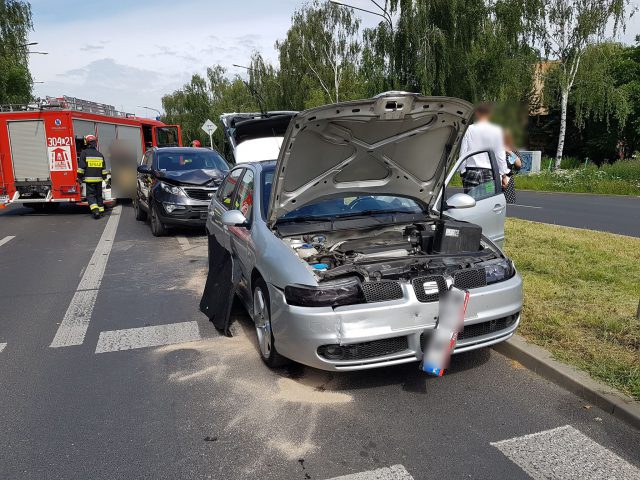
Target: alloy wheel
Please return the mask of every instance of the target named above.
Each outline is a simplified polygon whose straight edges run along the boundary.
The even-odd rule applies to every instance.
[[[254,319],[259,347],[262,355],[266,359],[270,358],[272,347],[272,337],[269,311],[264,294],[261,288],[257,287],[254,292]]]

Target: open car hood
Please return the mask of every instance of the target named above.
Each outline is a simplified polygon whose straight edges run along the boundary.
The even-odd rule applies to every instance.
[[[273,111],[264,113],[230,113],[221,115],[220,119],[223,126],[223,132],[233,151],[235,162],[240,163],[252,161],[275,160],[278,156],[281,143],[291,119],[298,112],[290,111]]]
[[[192,169],[194,170],[176,171],[165,171],[159,172],[158,177],[163,180],[176,185],[190,185],[199,186],[216,185],[227,173],[216,169]]]
[[[444,180],[445,174],[473,112],[473,105],[463,100],[446,97],[429,97],[403,92],[387,92],[371,99],[328,105],[302,112],[293,118],[286,133],[276,167],[267,222],[272,225],[283,215],[305,205],[334,197],[343,197],[367,194],[411,197],[429,206]]]

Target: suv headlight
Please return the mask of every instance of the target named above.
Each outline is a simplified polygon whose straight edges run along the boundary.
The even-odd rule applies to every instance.
[[[511,278],[515,273],[515,269],[511,260],[507,259],[501,259],[484,266],[487,285],[500,282]]]
[[[161,188],[166,192],[174,195],[185,196],[186,196],[182,188],[167,183],[161,182],[159,182]]]
[[[338,306],[365,303],[364,293],[359,280],[354,278],[345,280],[325,282],[318,286],[296,285],[286,286],[284,291],[286,300],[289,305],[309,307],[314,307],[329,306],[334,307]]]

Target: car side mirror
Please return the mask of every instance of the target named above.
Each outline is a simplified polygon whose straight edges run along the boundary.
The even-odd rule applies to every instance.
[[[143,174],[149,174],[152,172],[146,164],[142,164],[137,167],[137,172]]]
[[[248,223],[244,215],[238,210],[230,210],[223,213],[221,219],[222,224],[226,226],[247,227]]]
[[[446,202],[446,209],[462,209],[475,207],[476,203],[475,199],[471,196],[467,194],[461,193],[457,193],[450,197]]]

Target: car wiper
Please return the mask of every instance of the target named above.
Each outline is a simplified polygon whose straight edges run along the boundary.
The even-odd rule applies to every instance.
[[[389,215],[390,214],[418,214],[423,212],[415,212],[404,210],[366,210],[362,211],[356,212],[351,213],[339,214],[334,217],[337,218],[347,218],[352,217],[367,216],[383,214]]]
[[[282,218],[278,219],[276,223],[280,224],[283,223],[297,223],[320,222],[329,222],[333,221],[335,217],[308,216],[296,216],[298,217],[286,218]]]

